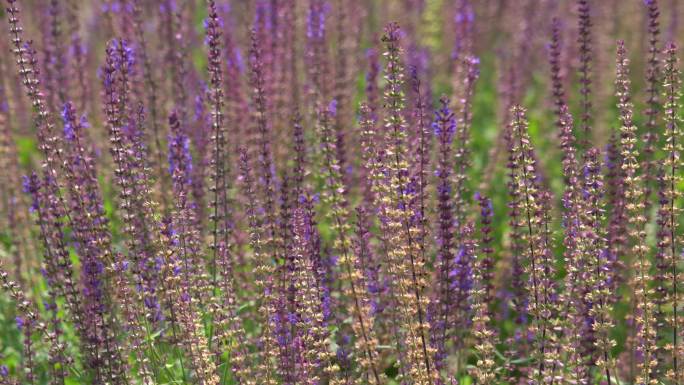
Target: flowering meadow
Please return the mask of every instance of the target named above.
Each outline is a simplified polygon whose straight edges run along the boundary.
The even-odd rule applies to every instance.
[[[148,385],[183,384],[206,385],[499,385],[684,385],[684,179],[681,66],[684,6],[677,0],[2,0],[0,31],[0,385]]]

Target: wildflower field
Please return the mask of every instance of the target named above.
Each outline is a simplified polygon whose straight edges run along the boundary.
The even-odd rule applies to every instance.
[[[0,0],[0,385],[140,385],[457,385],[684,385],[684,159],[681,56],[684,37],[684,3],[672,0]]]

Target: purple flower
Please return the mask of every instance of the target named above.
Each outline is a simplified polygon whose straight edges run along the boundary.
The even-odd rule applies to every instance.
[[[191,183],[192,165],[192,157],[190,151],[190,141],[181,128],[176,111],[169,116],[169,124],[171,128],[171,134],[169,137],[169,149],[168,153],[169,171],[172,176],[178,173],[174,178],[183,178],[182,183],[189,185]]]
[[[337,114],[337,107],[338,103],[337,99],[332,99],[328,105],[328,113],[329,113],[331,117],[335,117]]]

